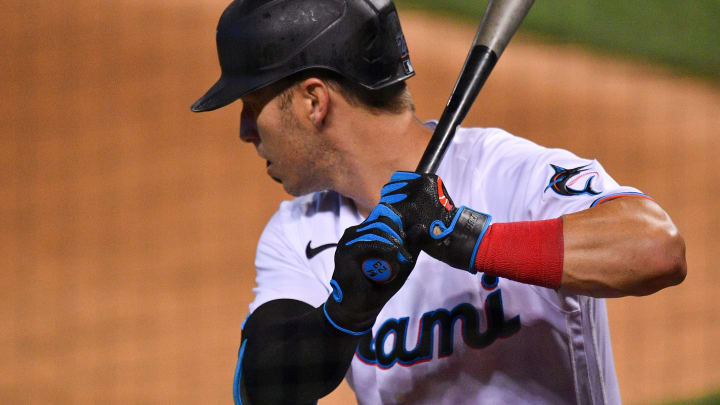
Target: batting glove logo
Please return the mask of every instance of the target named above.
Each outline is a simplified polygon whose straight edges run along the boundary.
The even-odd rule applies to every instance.
[[[364,275],[371,280],[375,282],[383,283],[387,281],[392,273],[390,265],[384,260],[376,258],[366,259],[362,264],[362,270]]]

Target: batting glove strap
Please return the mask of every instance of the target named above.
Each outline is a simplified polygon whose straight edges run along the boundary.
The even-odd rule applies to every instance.
[[[422,247],[427,253],[453,267],[475,273],[474,264],[474,259],[479,246],[491,222],[491,216],[471,209],[465,206],[461,206],[457,210],[450,224],[446,225],[440,220],[436,220],[431,223],[428,230],[431,242]]]

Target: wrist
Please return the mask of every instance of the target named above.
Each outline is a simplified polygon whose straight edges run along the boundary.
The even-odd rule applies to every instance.
[[[431,223],[428,230],[430,241],[423,248],[432,256],[453,267],[469,271],[474,273],[474,260],[478,248],[491,222],[491,216],[471,209],[464,206],[456,208],[448,227],[441,220],[436,220]]]
[[[358,316],[358,314],[349,314],[342,310],[339,306],[335,305],[331,297],[323,304],[322,308],[323,314],[327,322],[336,330],[349,335],[358,336],[363,335],[371,331],[373,325],[374,325],[377,315],[368,317]]]
[[[364,311],[348,310],[344,308],[343,303],[348,304],[339,285],[335,280],[331,280],[332,292],[322,307],[323,315],[330,325],[337,330],[344,333],[356,336],[362,335],[370,331],[375,322],[377,315],[374,311],[370,313]]]
[[[490,226],[482,239],[474,256],[473,269],[491,275],[505,278],[524,283],[555,289],[559,288],[561,284],[564,253],[562,218],[556,218],[550,220],[530,221],[506,223],[497,223]]]

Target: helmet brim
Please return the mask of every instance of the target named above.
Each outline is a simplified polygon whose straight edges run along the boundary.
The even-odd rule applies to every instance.
[[[234,76],[223,74],[215,84],[201,97],[190,107],[193,112],[200,112],[211,111],[228,105],[247,94],[268,84],[273,81],[271,75],[266,75],[256,76],[249,79],[245,77]]]

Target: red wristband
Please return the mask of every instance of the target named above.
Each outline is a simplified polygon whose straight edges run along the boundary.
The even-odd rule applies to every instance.
[[[564,248],[562,218],[548,220],[504,223],[496,223],[491,225],[484,236],[474,259],[474,269],[489,275],[501,277],[524,283],[555,289],[559,288],[562,276]]]

